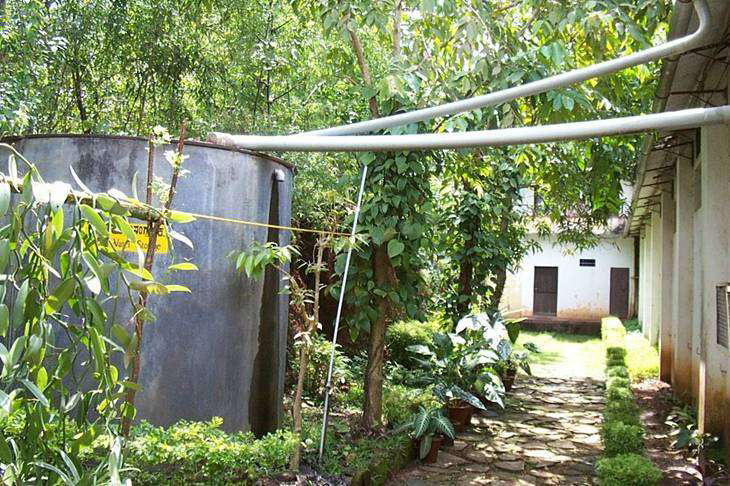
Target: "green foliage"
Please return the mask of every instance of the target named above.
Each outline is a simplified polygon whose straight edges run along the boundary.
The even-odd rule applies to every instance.
[[[235,267],[237,272],[244,273],[250,279],[258,280],[262,278],[267,267],[270,265],[280,268],[290,262],[292,257],[292,253],[296,254],[296,249],[290,246],[279,247],[275,242],[267,242],[263,244],[254,241],[246,250],[236,254],[235,252],[230,256],[235,257]]]
[[[428,346],[413,346],[409,349],[418,356],[418,361],[426,372],[427,383],[435,385],[433,391],[436,396],[445,403],[456,401],[464,401],[479,409],[484,409],[482,402],[475,394],[479,394],[503,407],[504,388],[493,366],[499,361],[498,349],[510,344],[504,329],[504,335],[491,326],[490,321],[476,324],[485,327],[469,331],[457,327],[457,331],[464,333],[467,338],[455,333],[437,333],[433,335],[432,344]]]
[[[432,205],[431,190],[428,182],[433,169],[429,156],[421,153],[400,152],[359,155],[361,162],[368,165],[367,191],[363,199],[359,228],[370,236],[369,244],[353,254],[346,296],[348,305],[354,310],[348,320],[351,337],[355,338],[360,332],[368,331],[381,312],[377,309],[381,302],[386,302],[390,319],[403,316],[419,319],[424,315],[425,308],[417,297],[423,288],[423,279],[419,271],[425,266],[419,252],[430,244],[429,217]],[[345,258],[344,252],[337,259],[335,268],[339,275],[344,270]],[[414,126],[403,129],[410,132],[417,131]],[[331,291],[339,291],[335,285]]]
[[[614,366],[607,368],[606,373],[607,377],[611,378],[616,377],[629,378],[629,373],[628,369],[624,366]]]
[[[657,379],[659,375],[659,354],[656,348],[650,344],[648,340],[640,333],[631,333],[626,336],[625,340],[627,352],[626,363],[632,381],[637,382],[647,379]]]
[[[619,319],[614,317],[607,317],[602,319],[601,326],[601,334],[603,341],[607,344],[608,349],[617,347],[620,348],[624,346],[624,338],[626,334],[626,330]]]
[[[412,438],[420,440],[419,447],[419,458],[422,459],[429,453],[432,443],[432,439],[435,434],[440,434],[453,439],[455,436],[455,431],[452,423],[443,413],[440,408],[430,408],[420,407],[408,423],[404,424],[399,430],[408,430]]]
[[[136,340],[123,325],[131,316],[116,313],[118,305],[103,307],[104,302],[115,299],[133,309],[140,291],[166,294],[177,286],[159,284],[137,259],[131,263],[109,243],[109,234],[113,231],[125,232],[130,211],[124,200],[108,194],[94,194],[94,200],[80,201],[78,192],[68,208],[63,206],[71,194],[71,187],[63,182],[45,183],[36,169],[9,146],[2,144],[1,149],[10,151],[8,174],[15,179],[12,190],[20,190],[20,195],[11,202],[9,182],[0,183],[0,208],[7,224],[0,229],[0,270],[5,276],[0,287],[0,358],[3,364],[0,380],[0,419],[3,425],[3,435],[0,439],[0,458],[4,482],[22,484],[40,481],[48,484],[110,481],[119,484],[123,462],[119,424],[122,416],[133,417],[135,410],[123,400],[127,391],[138,386],[126,380],[126,372],[118,363],[128,364],[136,346]],[[104,450],[105,457],[92,468],[82,463],[81,456],[99,436],[107,437]],[[18,175],[16,156],[23,164],[24,174]]]
[[[635,332],[639,332],[642,330],[641,325],[641,324],[638,319],[634,318],[630,319],[624,320],[623,324],[625,328],[627,333]]]
[[[358,428],[355,424],[340,414],[330,415],[330,425],[327,433],[325,453],[322,461],[317,470],[322,474],[353,476],[364,471],[372,471],[375,481],[378,476],[383,483],[387,476],[387,471],[382,471],[380,465],[384,463],[405,465],[410,461],[411,439],[406,433],[395,433],[376,437],[353,433]],[[311,464],[316,463],[321,429],[321,409],[305,409],[305,418],[303,426],[302,441],[305,447],[305,459]]]
[[[417,410],[421,407],[426,408],[432,408],[440,404],[430,389],[411,388],[396,384],[385,384],[383,392],[383,412],[388,424],[392,426],[403,423]]]
[[[620,454],[633,453],[641,453],[644,449],[644,444],[643,439],[644,429],[639,425],[628,424],[621,422],[604,422],[601,433],[603,443],[605,456],[612,457]]]
[[[704,457],[712,461],[714,456],[718,458],[720,462],[724,461],[722,452],[718,446],[720,441],[718,437],[708,433],[703,433],[698,429],[696,413],[692,407],[686,406],[684,407],[675,407],[667,418],[665,424],[670,426],[672,430],[670,434],[674,439],[672,446],[677,449],[687,449],[693,457]]]
[[[431,344],[433,334],[442,330],[442,325],[436,318],[424,321],[410,320],[397,322],[388,327],[386,334],[386,348],[389,354],[390,360],[409,368],[414,368],[417,364],[413,359],[413,354],[407,350],[408,347],[417,345],[428,346]]]
[[[440,402],[433,394],[430,388],[425,389],[410,387],[390,382],[386,382],[383,387],[383,413],[388,426],[393,427],[406,422],[420,407],[431,408],[438,406]],[[354,409],[358,409],[362,406],[363,390],[361,384],[351,383],[346,391],[341,395],[340,402],[343,406]]]
[[[286,471],[296,440],[291,432],[280,430],[256,440],[250,432],[229,434],[221,429],[222,419],[214,418],[208,422],[192,422],[182,421],[170,427],[155,427],[145,422],[134,428],[128,446],[128,465],[137,469],[132,476],[135,484],[152,485],[207,484],[218,485],[235,484],[253,484],[257,479]]]
[[[496,274],[514,268],[528,251],[536,247],[536,241],[527,237],[529,212],[517,210],[521,202],[520,190],[528,184],[520,168],[512,163],[504,150],[483,150],[468,154],[452,153],[444,155],[445,171],[438,188],[439,215],[435,257],[436,271],[432,279],[436,297],[435,306],[455,321],[473,310],[486,308],[495,311],[500,303],[493,297],[502,291],[496,288]]]
[[[640,414],[639,409],[633,399],[626,399],[622,400],[612,400],[607,403],[604,412],[604,423],[617,422],[621,422],[628,425],[641,425]]]
[[[609,377],[606,382],[607,388],[620,387],[630,387],[630,383],[631,383],[629,379],[624,377]]]
[[[310,338],[309,359],[305,375],[304,388],[304,394],[311,399],[319,401],[323,399],[327,378],[330,357],[332,350],[332,343],[320,335],[315,335]],[[351,375],[349,367],[350,359],[337,347],[335,351],[335,357],[333,365],[332,384],[332,393],[337,396],[350,381]],[[289,365],[293,375],[297,376],[299,372],[299,361],[296,353],[289,353]],[[300,340],[295,346],[304,345]]]
[[[624,359],[627,353],[625,348],[621,346],[612,346],[607,348],[606,352],[609,359],[614,358]]]
[[[608,400],[625,400],[633,398],[633,395],[630,389],[626,387],[613,387],[607,389],[607,393],[606,395]]]
[[[618,455],[614,457],[600,459],[596,465],[597,478],[599,486],[654,486],[658,484],[662,475],[660,470],[647,459],[637,454],[630,453]]]
[[[596,467],[598,484],[602,486],[612,486],[627,485],[648,486],[657,484],[662,474],[651,462],[640,455],[644,449],[644,430],[640,418],[640,411],[634,400],[626,367],[620,363],[607,367],[607,398],[601,435],[604,448],[604,457],[598,461]],[[607,348],[608,362],[617,361],[623,362],[626,351],[622,346]],[[604,329],[606,323],[604,318]]]
[[[626,362],[624,358],[616,356],[613,356],[608,359],[606,363],[608,368],[615,367],[626,367]]]

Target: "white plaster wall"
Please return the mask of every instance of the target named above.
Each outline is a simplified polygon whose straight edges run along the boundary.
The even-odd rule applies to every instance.
[[[532,237],[540,243],[542,249],[525,257],[517,270],[508,276],[506,287],[510,296],[504,304],[509,311],[523,309],[523,315],[530,316],[533,310],[534,274],[534,267],[539,266],[558,267],[558,288],[557,317],[584,319],[595,319],[608,315],[610,299],[610,273],[612,267],[629,268],[629,313],[633,308],[634,246],[632,238],[614,238],[602,240],[599,245],[591,249],[567,254],[567,248],[560,246],[554,238],[546,238]],[[579,263],[580,259],[596,259],[596,267],[581,267]]]

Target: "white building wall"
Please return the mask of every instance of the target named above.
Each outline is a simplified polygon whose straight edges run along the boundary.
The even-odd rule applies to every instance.
[[[558,267],[557,318],[588,319],[597,319],[609,315],[611,268],[629,268],[629,314],[633,313],[634,244],[632,238],[617,238],[603,239],[595,248],[569,253],[568,248],[560,246],[554,238],[545,238],[533,237],[540,243],[541,249],[525,257],[517,270],[508,276],[506,285],[504,306],[510,311],[522,310],[522,316],[533,316],[534,280],[534,270],[535,266]],[[580,259],[595,259],[596,267],[583,267],[579,265]]]

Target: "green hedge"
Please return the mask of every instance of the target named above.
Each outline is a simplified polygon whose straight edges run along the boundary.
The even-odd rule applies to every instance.
[[[602,339],[606,342],[607,346],[616,346],[623,347],[623,340],[626,333],[626,330],[620,320],[614,317],[602,318],[601,331]]]
[[[641,453],[644,449],[644,439],[643,441],[644,430],[642,426],[638,425],[627,424],[621,421],[608,421],[604,423],[601,434],[604,445],[604,454],[608,457],[629,453]]]
[[[637,454],[630,453],[618,455],[614,457],[600,459],[597,463],[596,468],[598,484],[602,486],[653,486],[659,483],[661,477],[661,473],[657,467],[648,459]]]
[[[290,431],[279,430],[257,440],[250,432],[228,434],[221,429],[222,419],[214,418],[207,422],[195,422],[181,421],[167,428],[153,426],[145,422],[134,428],[126,450],[126,464],[131,468],[130,475],[134,484],[145,485],[158,485],[201,484],[209,485],[252,484],[258,479],[287,471],[289,459],[297,440]]]
[[[606,372],[606,404],[601,435],[604,448],[604,456],[596,465],[597,479],[599,486],[655,486],[661,478],[661,472],[647,459],[641,456],[644,450],[644,429],[641,424],[639,407],[636,405],[632,391],[629,371],[626,366],[625,329],[617,318],[607,318],[602,320],[602,338],[606,346],[607,367]]]

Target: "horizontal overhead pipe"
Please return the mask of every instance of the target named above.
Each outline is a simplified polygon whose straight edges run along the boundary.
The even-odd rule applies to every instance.
[[[730,123],[730,105],[713,108],[698,108],[679,111],[619,118],[541,126],[452,133],[399,135],[321,136],[317,135],[275,136],[233,135],[218,133],[209,134],[209,141],[222,144],[262,151],[333,152],[386,152],[406,150],[460,149],[493,146],[534,144],[576,140],[662,130],[677,130],[709,125]]]
[[[308,132],[301,135],[350,135],[366,133],[456,114],[505,103],[519,98],[531,96],[562,88],[591,79],[602,77],[631,67],[678,55],[699,47],[709,29],[710,11],[706,0],[694,0],[694,6],[699,18],[699,26],[694,33],[674,40],[618,59],[607,61],[500,91],[428,108],[366,121]]]

